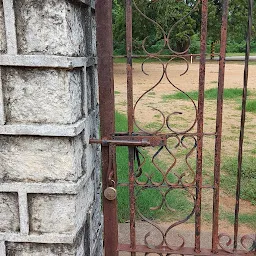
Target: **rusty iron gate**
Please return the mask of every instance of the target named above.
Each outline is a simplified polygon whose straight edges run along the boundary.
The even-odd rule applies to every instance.
[[[256,255],[255,236],[247,234],[240,235],[238,231],[243,148],[248,74],[248,67],[250,48],[250,41],[252,26],[252,0],[248,1],[249,9],[248,22],[247,45],[245,60],[244,83],[238,159],[237,184],[236,203],[234,217],[234,236],[219,232],[220,190],[222,130],[225,63],[226,46],[227,42],[228,0],[223,0],[223,8],[220,45],[216,127],[211,133],[205,133],[204,128],[204,103],[207,36],[208,6],[208,0],[197,0],[191,8],[191,13],[196,8],[201,8],[201,48],[200,57],[198,103],[193,100],[188,94],[175,86],[170,79],[168,73],[168,65],[175,58],[185,61],[188,69],[187,50],[180,52],[173,50],[169,40],[172,30],[166,31],[158,24],[143,13],[138,6],[136,0],[126,0],[126,22],[127,76],[127,102],[128,132],[115,132],[115,116],[114,93],[113,66],[112,13],[112,0],[97,0],[96,5],[98,61],[101,128],[101,139],[91,139],[89,143],[100,143],[102,147],[102,170],[105,256],[118,256],[120,251],[127,252],[131,255],[214,255]],[[133,72],[132,65],[133,57],[132,45],[133,41],[132,30],[132,17],[133,9],[157,26],[163,34],[163,46],[170,50],[171,56],[164,56],[165,60],[161,60],[161,51],[153,54],[147,50],[146,38],[142,44],[146,60],[154,59],[160,62],[162,66],[162,73],[158,82],[134,101],[133,84]],[[173,127],[171,122],[174,117],[182,113],[176,112],[166,115],[161,110],[154,108],[154,110],[159,112],[163,120],[161,127],[152,133],[140,127],[140,122],[135,117],[136,108],[146,94],[159,85],[164,77],[177,89],[189,98],[192,103],[195,114],[195,119],[190,127],[180,132]],[[149,208],[153,211],[166,204],[168,213],[172,214],[166,198],[169,192],[175,190],[183,190],[190,194],[193,205],[192,211],[183,219],[170,223],[169,227],[163,230],[155,223],[140,212],[136,203],[138,192],[153,189],[161,191],[162,201],[161,206]],[[178,145],[185,146],[184,142],[188,137],[194,141],[193,149],[196,153],[196,167],[194,172],[190,166],[190,174],[194,177],[189,182],[185,178],[185,173],[176,174],[176,181],[174,182],[169,179],[175,165],[175,156],[167,146],[169,138],[176,138]],[[129,190],[129,194],[130,230],[130,244],[119,244],[118,238],[117,201],[116,192],[118,186],[126,186]],[[212,229],[211,248],[205,248],[201,241],[201,226],[202,216],[201,207],[203,190],[213,190]],[[202,177],[203,161],[203,141],[208,136],[212,136],[215,140],[214,171],[214,180],[212,185],[205,185]],[[127,175],[130,181],[121,185],[117,179],[117,173],[115,160],[116,146],[128,146],[129,165],[127,167]],[[177,240],[174,247],[173,242],[168,237],[172,229],[194,217],[194,246],[190,248],[186,246],[186,238],[178,234]],[[161,238],[160,243],[156,244],[149,243],[150,231],[144,236],[144,244],[136,244],[136,224],[138,216],[158,230]],[[140,150],[146,146],[155,152],[152,161],[162,176],[157,182],[143,167],[144,159]],[[165,171],[158,167],[155,158],[165,148],[174,162]],[[147,178],[140,182],[139,178],[143,172]],[[188,151],[185,160],[191,155]],[[145,70],[142,63],[142,73]],[[152,3],[161,1],[151,0]]]

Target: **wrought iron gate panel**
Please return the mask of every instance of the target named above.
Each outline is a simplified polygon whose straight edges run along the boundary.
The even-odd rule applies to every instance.
[[[228,8],[229,0],[223,0],[223,9],[221,35],[216,123],[216,130],[210,133],[204,132],[204,101],[208,10],[208,0],[197,0],[191,8],[191,12],[178,21],[167,31],[158,23],[145,15],[138,6],[136,0],[126,0],[127,87],[127,103],[128,131],[124,133],[116,133],[114,127],[114,97],[113,64],[112,54],[113,50],[111,13],[112,9],[112,0],[97,0],[96,4],[97,30],[98,43],[101,128],[102,140],[91,139],[89,143],[102,143],[103,199],[105,256],[117,256],[119,251],[131,252],[131,256],[135,256],[137,252],[142,252],[145,256],[154,253],[161,255],[170,255],[174,254],[189,255],[256,255],[256,237],[245,235],[238,240],[238,222],[243,144],[248,73],[248,67],[250,47],[250,38],[252,27],[252,0],[249,0],[249,18],[244,83],[244,88],[240,140],[239,145],[237,190],[234,229],[234,240],[227,234],[219,233],[220,166],[221,162],[222,127],[223,100],[227,35]],[[188,94],[173,83],[167,68],[173,60],[178,59],[185,62],[186,69],[182,76],[189,70],[189,64],[186,58],[189,47],[181,52],[173,49],[170,39],[175,26],[199,7],[201,8],[201,41],[199,79],[198,100],[197,104]],[[170,53],[167,61],[162,60],[162,50],[156,53],[151,53],[147,48],[147,36],[142,43],[145,60],[142,64],[142,72],[146,74],[144,67],[147,60],[153,59],[159,62],[162,69],[162,73],[157,82],[134,101],[133,84],[133,71],[132,66],[133,54],[132,17],[133,9],[150,22],[157,26],[163,35],[163,49],[167,48]],[[172,123],[173,119],[178,115],[182,115],[182,111],[176,111],[166,115],[161,109],[153,108],[162,118],[162,123],[160,127],[153,131],[144,130],[136,116],[136,111],[144,96],[160,85],[165,77],[169,84],[186,96],[190,101],[195,117],[190,126],[182,130],[177,130]],[[172,209],[167,200],[168,194],[176,190],[184,190],[191,198],[193,206],[187,216],[173,223],[165,230],[144,215],[136,205],[137,200],[141,193],[150,189],[158,190],[162,198],[161,204],[150,208],[150,210],[156,210],[164,206],[171,215]],[[117,204],[116,189],[118,185],[129,187],[130,217],[130,244],[118,244]],[[201,244],[201,213],[202,189],[213,189],[213,202],[212,249],[205,249]],[[203,150],[203,139],[208,136],[215,137],[214,185],[210,186],[203,184],[202,176]],[[193,248],[186,247],[186,238],[178,234],[180,241],[179,245],[173,245],[168,237],[173,228],[187,221],[195,216],[195,244]],[[144,245],[137,245],[136,240],[136,214],[142,219],[153,226],[161,235],[161,242],[153,245],[149,242],[150,232],[144,236]],[[128,146],[129,165],[126,170],[129,175],[129,182],[120,184],[117,179],[117,173],[115,159],[115,146]],[[170,139],[178,140],[175,146],[186,147],[186,140],[190,139],[194,142],[191,150],[186,153],[185,160],[188,172],[173,173],[177,158],[168,145]],[[160,176],[160,180],[155,180],[153,175],[144,171],[143,166],[146,159],[141,152],[140,147],[150,147],[155,150],[152,159],[152,163]],[[173,161],[167,169],[163,170],[155,160],[164,149]],[[196,152],[196,167],[194,171],[188,161],[193,152]],[[170,179],[170,173],[175,177],[175,181]],[[152,4],[161,0],[152,0]],[[238,242],[241,249],[238,250]],[[144,179],[140,178],[144,175]]]

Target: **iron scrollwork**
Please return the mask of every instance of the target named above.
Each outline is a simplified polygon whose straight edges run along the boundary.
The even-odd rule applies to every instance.
[[[159,147],[152,157],[152,163],[159,177],[161,176],[160,180],[154,180],[155,174],[147,172],[144,167],[146,159],[140,151],[139,149],[136,149],[136,159],[142,159],[138,161],[138,166],[135,172],[136,177],[135,182],[139,187],[139,190],[137,191],[136,200],[145,189],[154,189],[159,192],[161,197],[160,204],[149,209],[149,210],[154,211],[158,210],[164,207],[170,212],[176,211],[168,204],[167,197],[170,192],[178,188],[184,189],[192,199],[193,205],[191,212],[183,219],[171,224],[164,232],[161,227],[148,218],[140,211],[139,207],[136,208],[139,217],[154,227],[161,236],[162,238],[159,244],[155,245],[151,244],[149,240],[151,233],[149,232],[145,235],[144,240],[145,245],[151,249],[159,248],[165,246],[171,250],[178,250],[184,247],[185,243],[185,239],[182,235],[177,234],[180,240],[180,244],[175,246],[168,240],[168,236],[174,228],[186,222],[194,215],[196,204],[195,196],[189,189],[195,185],[195,173],[188,160],[195,151],[197,147],[197,141],[196,137],[188,134],[196,125],[197,121],[197,107],[195,102],[186,92],[182,90],[172,82],[172,79],[168,72],[171,63],[177,59],[185,63],[185,70],[179,75],[181,76],[185,75],[189,69],[189,63],[183,55],[188,52],[190,45],[190,38],[187,36],[189,43],[188,47],[184,51],[180,52],[174,50],[170,43],[170,38],[175,28],[198,8],[201,0],[197,0],[191,11],[178,21],[166,32],[160,24],[150,18],[139,9],[136,0],[133,0],[134,7],[143,17],[153,24],[160,30],[163,37],[163,46],[157,53],[150,53],[146,46],[148,37],[145,37],[141,45],[144,52],[148,57],[141,63],[141,70],[144,75],[149,75],[145,68],[147,61],[154,60],[159,63],[162,71],[160,76],[156,83],[139,97],[135,103],[134,108],[134,122],[136,127],[143,133],[153,135],[161,132],[165,129],[173,134],[170,138],[178,140],[174,148],[182,147],[187,150],[187,146],[185,142],[188,138],[192,139],[193,145],[185,156],[185,161],[187,168],[187,170],[180,173],[172,172],[177,163],[177,158],[168,145]],[[192,108],[195,113],[195,118],[188,128],[184,130],[175,129],[172,122],[177,115],[183,115],[182,111],[176,111],[166,115],[164,112],[157,108],[151,107],[152,111],[157,111],[160,115],[162,120],[159,128],[153,131],[147,131],[141,126],[135,116],[138,106],[145,96],[161,84],[161,83],[165,77],[172,87],[186,96],[190,100]],[[156,158],[165,150],[173,161],[170,165],[167,170],[163,170],[158,164]],[[161,56],[162,51],[166,48],[174,55],[165,63],[162,61]],[[175,182],[168,180],[171,174],[175,176],[177,181]],[[187,181],[189,175],[191,181]],[[159,1],[151,1],[155,3]],[[144,179],[140,178],[144,175]],[[162,187],[168,187],[165,189]]]

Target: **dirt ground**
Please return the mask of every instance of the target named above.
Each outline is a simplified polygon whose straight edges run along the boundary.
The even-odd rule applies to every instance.
[[[192,125],[195,119],[195,109],[191,100],[163,100],[163,95],[166,95],[178,92],[174,85],[185,92],[189,92],[198,90],[199,78],[199,65],[198,62],[189,66],[188,72],[184,75],[180,76],[186,69],[186,65],[177,63],[168,66],[168,75],[173,85],[168,82],[165,76],[160,84],[141,98],[135,110],[135,119],[141,128],[147,131],[152,132],[160,128],[162,121],[162,116],[157,110],[153,110],[152,107],[159,109],[167,116],[174,112],[182,112],[182,115],[177,115],[173,117],[170,123],[177,131],[181,131],[189,129]],[[238,102],[234,100],[225,100],[223,108],[223,146],[222,148],[223,154],[237,154],[241,113]],[[152,63],[145,64],[144,70],[149,75],[145,75],[141,70],[141,64],[135,63],[133,67],[134,95],[134,102],[136,102],[141,95],[155,85],[159,80],[162,74],[162,64]],[[115,64],[114,69],[115,75],[116,109],[122,113],[126,113],[126,64]],[[243,75],[244,69],[242,64],[235,64],[231,62],[226,64],[225,84],[225,88],[243,88]],[[252,113],[247,113],[245,140],[245,152],[248,152],[256,148],[256,115]],[[216,125],[216,100],[205,100],[204,117],[204,132],[209,133],[214,133]],[[205,90],[217,87],[218,79],[218,62],[206,64],[206,79]],[[256,65],[250,65],[248,89],[256,94]],[[207,148],[214,149],[214,139],[207,140]],[[196,126],[190,131],[191,132],[196,132]],[[166,132],[167,128],[162,130]]]
[[[167,67],[167,71],[170,82],[164,77],[158,85],[141,98],[135,111],[135,119],[138,125],[146,131],[153,132],[161,127],[162,117],[158,111],[152,109],[152,107],[161,110],[165,117],[174,112],[182,112],[182,114],[173,116],[170,124],[174,130],[181,131],[189,129],[192,125],[195,119],[195,109],[192,101],[186,100],[164,100],[163,95],[172,94],[179,91],[174,86],[186,92],[189,92],[198,90],[199,78],[199,62],[189,65],[188,73],[181,75],[186,69],[186,64],[178,63],[171,64]],[[229,156],[237,156],[241,113],[239,109],[239,101],[231,99],[224,101],[223,112],[223,134],[222,157]],[[157,63],[146,63],[143,68],[147,75],[141,71],[141,64],[135,63],[133,67],[134,95],[134,104],[143,93],[156,85],[160,80],[163,70],[162,65]],[[116,110],[122,113],[126,113],[126,64],[114,64],[115,82],[115,92]],[[243,88],[243,78],[244,66],[239,63],[228,62],[226,65],[225,84],[225,88]],[[247,113],[244,153],[250,153],[256,149],[256,115],[252,113]],[[206,100],[204,114],[204,131],[208,133],[214,133],[216,125],[216,100]],[[214,63],[208,63],[206,66],[206,77],[205,90],[217,87],[218,81],[218,62]],[[229,196],[223,191],[221,191],[220,204],[225,211],[234,212],[235,199]],[[249,82],[248,89],[252,92],[256,93],[256,65],[250,65],[249,72]],[[204,150],[205,154],[214,155],[214,136],[205,139],[204,146]],[[256,211],[256,208],[247,201],[241,200],[241,213],[251,213]],[[204,194],[203,203],[203,208],[209,208],[212,200],[212,193],[208,192]],[[222,232],[228,232],[230,235],[233,231],[233,225],[225,221],[221,221]],[[241,233],[248,234],[256,233],[249,226],[240,226]],[[206,222],[201,225],[204,231],[211,229],[211,223]],[[183,225],[185,230],[193,230],[194,227],[192,223]],[[166,132],[169,130],[165,127],[161,132]],[[191,132],[196,132],[196,126],[190,131]]]

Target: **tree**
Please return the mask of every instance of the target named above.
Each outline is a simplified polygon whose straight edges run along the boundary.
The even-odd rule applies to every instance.
[[[145,48],[150,52],[155,52],[159,50],[164,43],[164,36],[169,37],[170,48],[180,52],[186,50],[189,43],[189,37],[196,35],[198,41],[201,25],[201,5],[196,6],[197,0],[133,0],[133,31],[134,47],[135,53],[142,53],[141,45],[144,43]],[[228,38],[231,43],[243,44],[246,35],[248,4],[248,0],[231,0],[230,4],[228,22]],[[113,16],[114,18],[114,36],[115,48],[123,49],[118,53],[125,54],[125,0],[114,0]],[[222,14],[222,6],[223,0],[209,0],[208,7],[208,41],[213,42],[220,40],[220,33]],[[254,15],[256,19],[256,13],[254,10]],[[190,13],[193,8],[194,12]],[[255,31],[253,37],[255,39]]]

